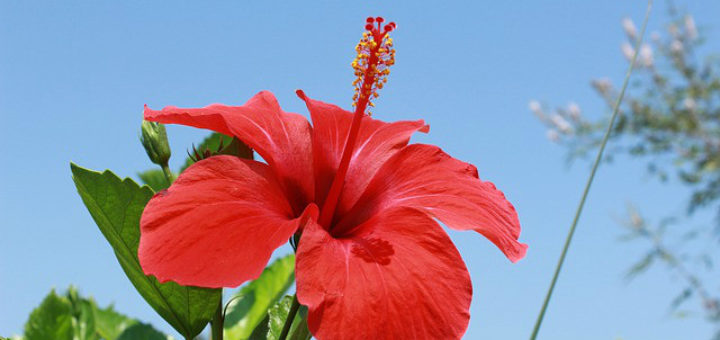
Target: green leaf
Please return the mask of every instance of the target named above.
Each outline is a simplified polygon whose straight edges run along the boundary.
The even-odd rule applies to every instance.
[[[646,271],[653,263],[655,259],[658,255],[658,253],[654,251],[651,251],[645,255],[642,259],[637,262],[630,268],[626,274],[626,279],[633,279],[638,275]]]
[[[300,323],[295,329],[291,330],[290,336],[287,338],[290,340],[307,340],[311,339],[312,335],[309,330],[307,325],[306,318],[307,317],[302,317]]]
[[[48,339],[61,340],[74,340],[73,328],[72,305],[66,297],[58,296],[53,289],[47,297],[42,301],[41,305],[32,311],[25,326],[25,339],[30,340],[44,340]]]
[[[26,324],[25,328],[26,338],[30,340],[37,339],[62,339],[85,340],[98,340],[99,336],[95,331],[95,322],[94,311],[96,307],[95,302],[91,299],[85,299],[80,297],[75,288],[70,287],[65,295],[57,295],[54,290],[49,293],[39,307],[32,312]]]
[[[680,305],[691,297],[693,296],[694,290],[692,287],[688,287],[683,290],[679,295],[675,297],[671,303],[671,305],[672,309],[676,309],[681,306]]]
[[[292,328],[288,337],[289,340],[307,340],[311,339],[312,335],[308,328],[307,321],[307,310],[305,306],[300,306],[300,311],[294,322],[294,327]],[[304,315],[302,314],[304,310]]]
[[[266,340],[269,329],[268,327],[269,321],[269,314],[266,312],[265,316],[258,324],[255,328],[250,335],[248,339],[251,340]]]
[[[264,270],[260,277],[245,286],[229,301],[225,318],[225,337],[229,339],[248,339],[258,325],[263,325],[262,321],[266,317],[268,309],[280,299],[293,283],[294,279],[294,256],[292,254],[276,260]]]
[[[74,287],[70,287],[65,295],[57,295],[53,289],[39,307],[34,310],[25,326],[26,340],[40,339],[105,340],[132,339],[167,339],[168,337],[146,325],[142,325],[136,320],[123,315],[115,311],[112,306],[102,309],[98,308],[93,298],[82,298]],[[23,339],[22,337],[13,337],[18,340]],[[161,337],[155,337],[156,332]],[[146,329],[152,330],[152,334]],[[123,339],[123,334],[127,334]]]
[[[83,201],[101,231],[112,247],[119,262],[127,276],[138,291],[156,312],[181,334],[188,338],[192,338],[199,334],[208,323],[221,299],[221,290],[195,287],[182,286],[172,282],[160,283],[153,277],[145,275],[139,263],[137,253],[140,235],[139,222],[142,211],[154,193],[149,187],[141,187],[129,178],[123,180],[108,170],[102,173],[85,169],[71,163],[74,182]]]
[[[218,154],[227,155],[233,155],[241,158],[248,159],[253,159],[253,152],[251,148],[236,137],[233,137],[231,142],[218,151]]]
[[[138,321],[116,312],[112,306],[108,306],[106,309],[95,308],[95,323],[96,331],[104,340],[115,340],[128,328],[138,323]]]
[[[293,301],[293,297],[289,296],[285,296],[268,311],[269,318],[267,340],[277,340],[281,333],[285,323]],[[305,319],[308,311],[301,305],[300,311],[296,314],[291,326],[287,339],[294,340],[303,340],[311,338]]]
[[[140,323],[136,323],[125,330],[116,340],[140,340],[138,339],[147,340],[169,340],[173,338],[160,332],[155,329],[151,326],[147,324]]]
[[[166,189],[170,186],[162,170],[160,169],[152,169],[137,174],[141,181],[145,184],[149,186],[156,192]]]
[[[78,340],[98,340],[99,337],[95,330],[96,328],[94,313],[96,306],[94,300],[81,298],[75,288],[70,286],[66,294],[67,298],[71,304],[71,311],[73,318],[73,339]]]
[[[288,314],[290,310],[293,298],[290,296],[286,296],[276,304],[268,311],[269,319],[269,330],[267,336],[267,340],[276,340],[278,339],[286,321]],[[298,318],[295,318],[291,327],[291,329],[296,327],[298,322]]]

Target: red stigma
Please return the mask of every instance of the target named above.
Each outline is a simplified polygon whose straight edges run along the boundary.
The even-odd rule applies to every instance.
[[[389,22],[383,26],[382,24],[385,20],[381,17],[367,17],[366,22],[365,29],[370,32],[376,41],[382,41],[383,37],[388,33],[394,30],[398,26],[393,22]]]

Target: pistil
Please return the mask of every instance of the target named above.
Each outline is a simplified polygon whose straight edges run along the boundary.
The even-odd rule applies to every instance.
[[[373,107],[372,100],[378,97],[378,90],[382,88],[387,81],[390,66],[394,64],[394,54],[393,43],[388,33],[396,28],[396,24],[392,23],[382,26],[384,20],[380,17],[375,18],[369,17],[365,27],[367,31],[356,47],[357,57],[352,63],[357,79],[352,83],[355,87],[355,94],[353,98],[354,114],[349,133],[347,137],[339,166],[320,213],[319,224],[328,228],[332,222],[354,150],[360,126],[368,106]]]

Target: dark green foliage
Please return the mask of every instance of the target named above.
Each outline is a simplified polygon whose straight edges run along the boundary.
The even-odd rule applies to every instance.
[[[149,187],[141,187],[129,178],[123,180],[108,170],[102,173],[89,170],[70,164],[77,190],[91,215],[102,233],[111,245],[120,264],[127,276],[140,294],[157,312],[181,334],[188,338],[194,337],[202,331],[208,323],[221,299],[221,290],[182,286],[173,282],[161,283],[153,277],[145,275],[140,265],[137,253],[140,236],[139,222],[143,209],[154,193]]]
[[[227,304],[225,318],[225,336],[229,339],[240,339],[255,338],[250,334],[265,339],[268,310],[282,297],[292,284],[295,278],[294,273],[295,255],[289,255],[275,261],[263,271],[260,277],[244,286]]]
[[[278,340],[285,323],[292,304],[293,297],[289,296],[285,296],[282,300],[278,301],[268,312],[269,317],[268,326],[267,340]],[[307,314],[307,310],[303,307],[301,307],[301,311],[296,314],[291,326],[287,339],[292,340],[304,340],[309,339],[311,335],[307,327],[307,323],[305,320]]]
[[[168,188],[170,184],[167,180],[164,173],[161,169],[153,169],[138,173],[138,176],[143,183],[149,186],[156,192],[163,190]]]
[[[29,340],[45,340],[49,339],[60,340],[107,340],[152,339],[165,340],[169,337],[150,326],[116,312],[111,305],[103,309],[98,307],[93,299],[81,297],[74,288],[70,287],[64,295],[59,295],[53,290],[49,293],[40,305],[31,314],[25,326],[25,333],[22,339]]]

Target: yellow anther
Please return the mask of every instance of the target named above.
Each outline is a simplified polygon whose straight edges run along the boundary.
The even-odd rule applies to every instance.
[[[355,47],[356,56],[351,65],[354,71],[355,78],[352,82],[355,92],[353,96],[353,107],[358,105],[374,107],[374,103],[370,100],[380,97],[378,90],[382,89],[387,82],[387,77],[390,73],[389,69],[395,62],[395,50],[393,47],[393,40],[387,33],[393,29],[396,25],[392,24],[392,29],[381,29],[379,22],[377,28],[368,28],[369,31],[363,32],[362,37]]]

